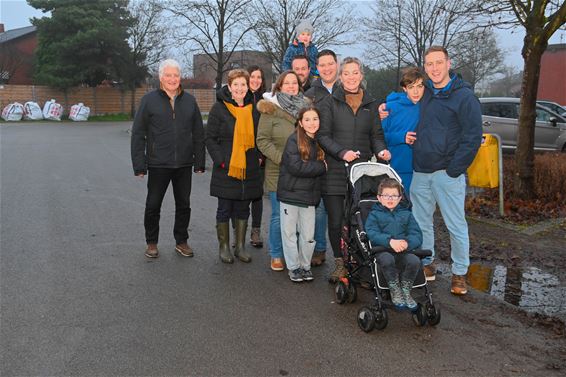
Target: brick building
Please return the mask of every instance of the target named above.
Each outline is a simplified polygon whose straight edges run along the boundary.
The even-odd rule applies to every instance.
[[[35,50],[37,46],[37,31],[35,26],[31,26],[14,29],[7,31],[4,30],[4,25],[0,23],[0,84],[27,85],[32,84],[33,68],[33,58]]]
[[[549,45],[543,55],[541,61],[541,67],[537,97],[541,100],[547,100],[556,102],[562,105],[566,105],[566,43],[558,44]]]
[[[227,70],[223,76],[223,83],[227,83],[227,74],[229,70],[239,68],[246,68],[251,65],[257,65],[261,67],[265,74],[265,83],[273,83],[273,74],[272,63],[266,54],[258,51],[248,50],[240,50],[233,53],[226,65]],[[216,79],[216,65],[208,55],[204,54],[195,54],[193,57],[193,75],[195,79],[206,80],[214,83]],[[266,84],[266,88],[269,90],[270,86]]]

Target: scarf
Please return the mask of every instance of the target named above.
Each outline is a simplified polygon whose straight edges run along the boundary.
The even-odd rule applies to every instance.
[[[305,107],[309,104],[306,99],[301,92],[296,95],[292,95],[279,92],[276,94],[276,98],[281,108],[285,111],[290,114],[296,119],[301,108]]]
[[[232,177],[239,180],[244,180],[246,176],[246,151],[254,147],[255,147],[252,111],[252,106],[251,104],[241,107],[237,107],[227,102],[223,102],[229,111],[236,120],[235,124],[231,158],[229,166],[228,176]]]

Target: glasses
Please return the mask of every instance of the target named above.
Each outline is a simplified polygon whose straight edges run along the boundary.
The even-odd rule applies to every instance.
[[[401,198],[401,196],[399,195],[377,195],[387,200],[396,200]]]

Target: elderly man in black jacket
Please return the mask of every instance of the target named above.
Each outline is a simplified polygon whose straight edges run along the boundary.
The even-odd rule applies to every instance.
[[[205,158],[204,134],[201,113],[194,97],[180,87],[181,70],[176,60],[168,59],[161,62],[159,68],[160,88],[146,94],[142,99],[134,120],[131,139],[131,152],[134,174],[141,178],[148,174],[148,191],[144,219],[147,248],[144,255],[149,258],[155,258],[159,256],[157,245],[158,241],[160,212],[162,201],[170,182],[172,182],[175,204],[175,219],[173,232],[176,243],[175,249],[181,256],[192,257],[194,252],[187,242],[191,209],[190,204],[192,169],[200,173],[204,172]]]

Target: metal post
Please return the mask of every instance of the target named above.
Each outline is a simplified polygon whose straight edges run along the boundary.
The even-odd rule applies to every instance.
[[[503,165],[502,148],[501,139],[499,135],[494,133],[493,136],[497,139],[498,145],[498,150],[499,184],[499,210],[501,217],[505,217],[504,206],[504,199],[503,176]]]

